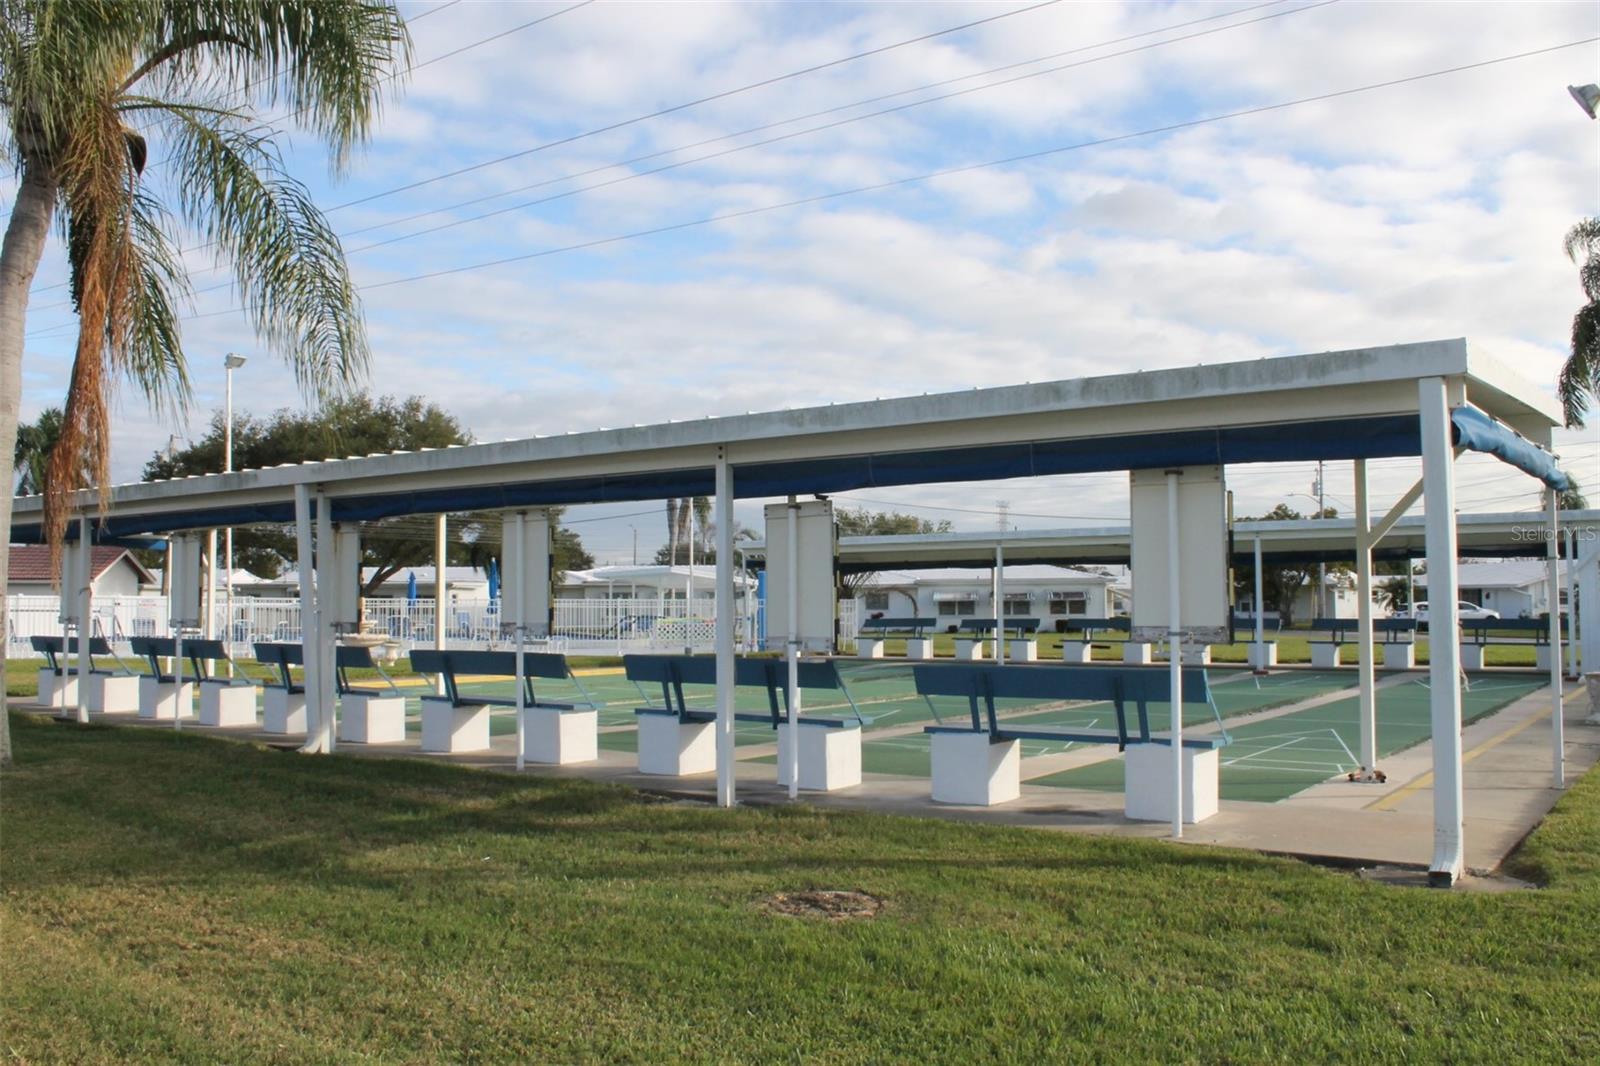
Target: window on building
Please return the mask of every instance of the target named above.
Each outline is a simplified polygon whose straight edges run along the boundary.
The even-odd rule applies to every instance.
[[[970,616],[976,614],[976,598],[964,598],[962,599],[948,599],[939,601],[939,615],[944,616]]]
[[[867,591],[863,598],[866,609],[870,611],[880,611],[887,610],[889,605],[889,594],[885,591]]]
[[[1050,593],[1049,609],[1051,615],[1070,615],[1083,616],[1087,614],[1088,597],[1086,593],[1079,591],[1059,591]]]
[[[1025,595],[1017,596],[1006,594],[1004,602],[1004,613],[1009,616],[1027,615],[1032,610],[1031,597]]]

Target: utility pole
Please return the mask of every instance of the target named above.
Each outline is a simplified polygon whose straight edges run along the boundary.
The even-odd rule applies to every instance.
[[[1313,489],[1313,494],[1317,497],[1318,507],[1317,519],[1325,518],[1326,511],[1324,494],[1325,478],[1325,469],[1324,462],[1319,459],[1316,479]],[[1324,618],[1328,616],[1327,605],[1327,569],[1326,562],[1321,562],[1319,568],[1317,602],[1321,605],[1320,612]]]

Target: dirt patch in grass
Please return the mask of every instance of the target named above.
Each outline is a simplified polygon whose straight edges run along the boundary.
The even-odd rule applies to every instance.
[[[761,901],[762,908],[770,913],[835,921],[875,918],[883,909],[885,900],[864,892],[847,890],[814,890],[810,891],[772,893]]]

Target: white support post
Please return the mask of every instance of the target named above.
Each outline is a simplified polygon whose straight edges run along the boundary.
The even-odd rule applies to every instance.
[[[732,807],[735,801],[735,740],[734,729],[735,663],[733,515],[733,485],[732,470],[726,448],[719,447],[715,467],[715,518],[717,529],[717,545],[715,567],[715,621],[717,708],[717,789],[719,806]],[[790,602],[798,602],[798,590],[791,585]]]
[[[1377,753],[1375,691],[1375,649],[1372,592],[1372,547],[1366,460],[1356,459],[1354,463],[1355,525],[1357,573],[1359,659],[1357,664],[1359,688],[1360,773],[1362,781],[1375,779]]]
[[[995,664],[1002,667],[1005,663],[1004,606],[1005,585],[1004,570],[1004,547],[997,542],[995,549],[995,560],[993,573],[994,649]]]
[[[330,504],[327,498],[319,492],[316,498],[316,524],[317,536],[316,569],[317,587],[316,634],[319,662],[319,688],[318,749],[320,753],[332,753],[335,747],[336,667],[335,638],[335,621],[331,607],[339,598],[334,590],[341,577]]]
[[[798,665],[800,617],[799,568],[799,532],[798,527],[799,505],[795,497],[789,496],[787,512],[787,556],[786,560],[788,627],[789,638],[786,651],[787,665],[787,722],[792,742],[788,747],[789,761],[788,772],[789,796],[792,801],[798,797],[799,775],[798,713],[800,698],[798,679]]]
[[[92,664],[90,644],[92,630],[91,597],[93,577],[90,520],[86,515],[79,517],[78,543],[76,547],[79,560],[76,572],[78,611],[78,658],[76,694],[76,718],[79,723],[88,723],[88,694]],[[63,664],[67,657],[64,653]],[[63,595],[69,590],[63,589]]]
[[[1266,665],[1268,661],[1264,633],[1264,585],[1262,536],[1258,532],[1253,539],[1253,582],[1254,636],[1256,663],[1254,672],[1260,674],[1267,673]]]
[[[1181,569],[1179,546],[1179,471],[1171,470],[1166,472],[1167,490],[1169,610],[1168,640],[1169,646],[1170,712],[1170,738],[1174,787],[1172,822],[1174,839],[1182,839],[1184,822],[1182,658],[1182,618],[1180,605]]]
[[[202,618],[202,634],[207,639],[214,639],[216,635],[217,573],[217,531],[213,529],[207,531],[205,559],[204,563],[206,577],[204,603]],[[209,661],[205,665],[206,673],[215,674],[215,665]]]
[[[318,656],[319,642],[314,638],[317,631],[317,600],[313,566],[314,550],[309,487],[298,483],[294,489],[299,587],[301,610],[301,640],[304,676],[303,681],[306,709],[306,740],[299,750],[304,753],[316,753],[318,749],[321,686]]]
[[[502,539],[502,548],[508,539],[512,542],[511,561],[513,572],[502,576],[502,585],[515,588],[513,616],[515,657],[514,671],[516,730],[516,767],[519,772],[525,769],[526,756],[525,719],[525,665],[524,660],[527,626],[527,597],[524,593],[526,582],[526,536],[524,530],[525,512],[516,512],[508,526],[515,536]]]
[[[1550,660],[1550,676],[1552,707],[1552,762],[1553,784],[1556,789],[1564,788],[1564,725],[1563,712],[1562,641],[1559,606],[1560,579],[1559,572],[1559,493],[1552,487],[1545,487],[1549,526],[1546,537],[1547,555],[1547,579],[1551,649]]]
[[[1453,884],[1464,871],[1463,749],[1461,732],[1460,625],[1453,605],[1459,601],[1458,545],[1455,519],[1452,432],[1446,380],[1441,377],[1419,379],[1419,411],[1425,490],[1426,555],[1430,609],[1430,690],[1434,788],[1434,850],[1429,879],[1447,886]]]
[[[446,634],[448,603],[448,585],[446,577],[447,553],[447,515],[442,513],[436,516],[435,533],[435,616],[434,649],[440,651],[447,650]],[[436,694],[445,695],[444,678],[441,674],[436,680]]]
[[[1566,634],[1567,666],[1567,677],[1572,680],[1580,680],[1578,628],[1578,598],[1576,592],[1578,545],[1578,535],[1576,529],[1569,529],[1565,533],[1567,612]]]

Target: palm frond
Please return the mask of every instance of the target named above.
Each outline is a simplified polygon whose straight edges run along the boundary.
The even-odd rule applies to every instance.
[[[266,130],[240,128],[224,115],[175,109],[162,113],[162,123],[172,134],[172,160],[179,210],[215,245],[232,268],[240,298],[260,337],[291,366],[302,389],[325,398],[362,376],[370,359],[358,296],[348,271],[340,241],[304,186],[283,172]]]
[[[190,303],[192,289],[180,255],[167,238],[169,214],[156,199],[138,191],[131,202],[131,236],[136,252],[129,282],[128,334],[117,368],[135,384],[157,411],[175,414],[183,409],[190,398],[190,384],[181,344],[180,314]]]
[[[1562,404],[1567,425],[1574,428],[1583,426],[1591,398],[1600,395],[1600,301],[1591,301],[1577,312],[1572,323],[1572,350],[1559,375],[1557,389]]]

